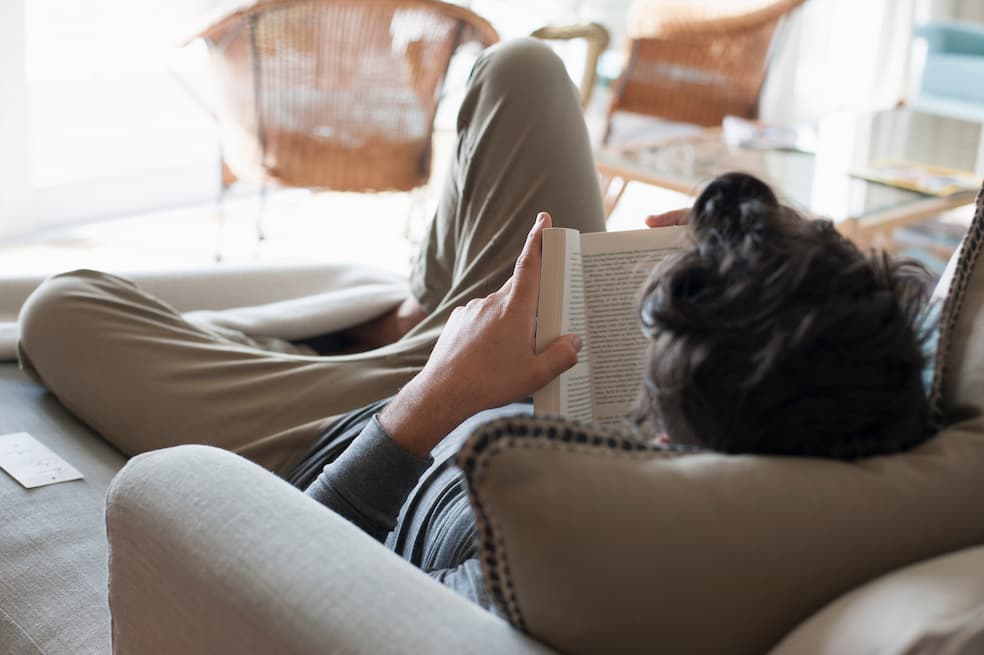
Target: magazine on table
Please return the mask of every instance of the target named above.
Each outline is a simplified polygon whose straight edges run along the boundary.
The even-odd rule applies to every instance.
[[[863,168],[851,171],[851,175],[871,181],[934,196],[949,196],[954,194],[976,192],[981,186],[981,176],[972,172],[930,165],[917,162],[901,160],[877,160]]]

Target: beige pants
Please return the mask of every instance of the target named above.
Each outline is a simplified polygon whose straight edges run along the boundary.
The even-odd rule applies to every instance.
[[[365,353],[340,356],[312,356],[285,343],[276,344],[188,323],[171,307],[123,279],[94,271],[79,271],[50,278],[28,299],[21,314],[20,358],[23,368],[40,381],[74,414],[128,455],[184,443],[209,444],[235,451],[272,470],[285,473],[338,415],[392,394],[422,368],[451,310],[472,298],[486,295],[506,281],[538,210],[551,212],[555,224],[592,232],[605,229],[600,192],[577,93],[557,56],[537,41],[524,39],[494,46],[479,57],[469,80],[469,89],[459,114],[457,147],[438,209],[412,270],[411,290],[430,315],[399,342]]]

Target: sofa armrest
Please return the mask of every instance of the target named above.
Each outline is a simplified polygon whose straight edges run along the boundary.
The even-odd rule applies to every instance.
[[[114,651],[117,655],[297,653],[550,653],[503,621],[442,586],[345,521],[272,474],[232,453],[205,446],[182,446],[137,456],[115,477],[108,494],[106,514],[110,554],[109,572]]]

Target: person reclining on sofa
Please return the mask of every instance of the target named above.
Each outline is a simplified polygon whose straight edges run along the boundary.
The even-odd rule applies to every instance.
[[[640,325],[651,340],[648,368],[635,417],[645,438],[725,453],[777,454],[849,459],[900,452],[922,442],[930,435],[929,404],[923,385],[922,327],[927,287],[920,267],[879,254],[865,255],[827,221],[807,220],[779,204],[771,189],[759,180],[741,173],[719,176],[701,193],[688,217],[694,245],[656,267],[640,304]],[[540,241],[551,217],[540,213],[517,262],[514,275],[497,292],[454,310],[424,369],[392,399],[358,410],[328,431],[289,479],[314,497],[449,586],[491,610],[475,546],[475,522],[457,470],[449,462],[471,430],[455,428],[474,416],[481,421],[503,413],[531,411],[519,402],[576,362],[577,335],[562,336],[541,354],[533,350],[539,281]]]
[[[388,343],[364,354],[321,356],[298,344],[254,340],[186,322],[175,310],[122,279],[88,270],[49,279],[28,301],[21,317],[21,364],[73,412],[128,455],[181,443],[206,443],[234,450],[275,471],[445,583],[489,609],[474,548],[474,524],[460,480],[448,459],[468,429],[468,418],[519,401],[576,362],[577,335],[559,337],[542,353],[532,351],[541,231],[557,217],[558,223],[585,231],[604,229],[603,212],[577,95],[557,57],[536,41],[522,40],[489,49],[476,63],[459,117],[459,144],[440,206],[411,274],[412,298],[362,331]],[[903,450],[928,437],[928,410],[921,383],[920,321],[925,289],[914,268],[879,256],[867,257],[823,221],[807,222],[781,206],[767,186],[749,176],[729,175],[709,184],[689,214],[695,245],[657,271],[641,306],[641,325],[654,342],[637,420],[650,437],[665,433],[671,441],[728,452],[780,453],[850,458]],[[535,213],[538,221],[529,233],[522,225]]]

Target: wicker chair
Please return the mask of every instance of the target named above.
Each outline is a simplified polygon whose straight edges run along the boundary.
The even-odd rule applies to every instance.
[[[259,183],[273,182],[287,186],[348,191],[410,190],[427,182],[430,172],[432,127],[442,85],[451,57],[460,45],[474,40],[486,47],[499,39],[490,23],[464,8],[435,0],[258,0],[248,7],[214,20],[187,40],[202,38],[207,45],[215,89],[210,104],[219,125],[224,187],[236,178]]]
[[[665,119],[708,126],[717,125],[729,114],[749,118],[757,118],[759,94],[765,77],[772,38],[781,19],[806,0],[752,1],[738,3],[740,14],[734,11],[735,4],[686,2],[682,0],[651,0],[633,5],[629,22],[629,46],[624,70],[614,85],[604,137],[606,144],[611,136],[613,116],[620,111],[657,116]]]

